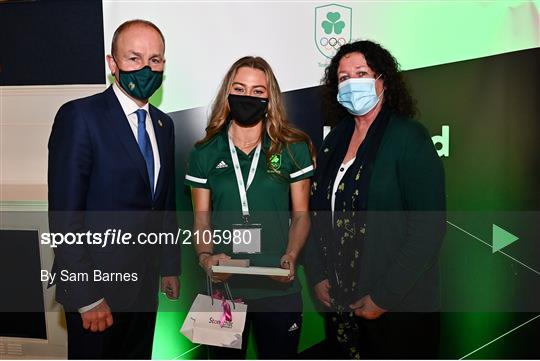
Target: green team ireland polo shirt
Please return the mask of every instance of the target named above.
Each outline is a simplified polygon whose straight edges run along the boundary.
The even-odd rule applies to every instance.
[[[272,154],[268,166],[266,156],[270,143],[269,138],[265,137],[255,176],[247,192],[251,223],[262,225],[261,238],[261,254],[233,254],[232,245],[214,244],[214,253],[225,253],[233,258],[242,259],[250,259],[250,265],[257,266],[279,267],[281,258],[286,251],[288,240],[290,209],[290,184],[311,177],[313,173],[313,165],[308,146],[305,142],[293,143],[284,148],[280,154]],[[232,230],[232,225],[242,223],[242,212],[237,182],[229,147],[227,129],[225,129],[209,141],[195,146],[189,157],[185,184],[195,188],[205,188],[211,190],[212,214],[212,226],[214,230]],[[290,284],[282,284],[264,276],[234,275],[228,280],[234,297],[242,297],[246,299],[253,299],[291,294],[301,290],[297,278]],[[249,155],[236,148],[239,161],[245,183],[246,183],[255,149]]]

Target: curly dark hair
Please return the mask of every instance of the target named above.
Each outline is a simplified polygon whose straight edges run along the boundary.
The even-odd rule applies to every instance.
[[[400,71],[398,62],[389,52],[379,44],[375,42],[366,40],[346,44],[342,45],[325,70],[325,74],[322,83],[323,109],[327,125],[333,125],[348,114],[347,109],[337,102],[338,84],[338,69],[341,59],[346,55],[355,52],[361,53],[365,58],[368,65],[375,73],[383,79],[385,88],[384,93],[384,104],[398,114],[404,116],[413,117],[417,114],[416,103],[412,97]]]

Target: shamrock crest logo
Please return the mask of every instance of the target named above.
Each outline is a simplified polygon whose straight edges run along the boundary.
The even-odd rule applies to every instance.
[[[273,170],[279,170],[281,166],[281,154],[273,154],[270,158],[270,164]]]
[[[327,58],[332,58],[340,47],[351,40],[352,30],[352,8],[336,4],[320,6],[315,8],[315,42],[318,50]]]
[[[341,15],[339,12],[328,12],[326,15],[326,20],[323,21],[321,25],[324,30],[325,34],[329,35],[333,32],[338,35],[342,33],[342,32],[345,27],[345,22],[341,20],[340,21]]]

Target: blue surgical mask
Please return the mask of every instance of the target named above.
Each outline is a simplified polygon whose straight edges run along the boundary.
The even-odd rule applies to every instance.
[[[376,80],[379,79],[381,75],[376,79],[372,78],[354,78],[348,79],[339,84],[338,87],[337,101],[348,110],[349,113],[353,115],[360,116],[365,115],[375,107],[379,101],[382,93],[377,97],[375,85]]]

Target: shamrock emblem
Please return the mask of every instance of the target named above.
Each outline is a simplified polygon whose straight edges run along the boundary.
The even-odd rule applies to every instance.
[[[324,30],[325,34],[331,34],[333,30],[336,34],[341,34],[345,26],[345,22],[341,20],[340,21],[341,16],[339,12],[329,12],[326,16],[326,20],[323,21],[321,25]]]
[[[279,169],[281,166],[281,154],[274,154],[270,157],[270,161],[271,167],[275,170],[279,170]]]

